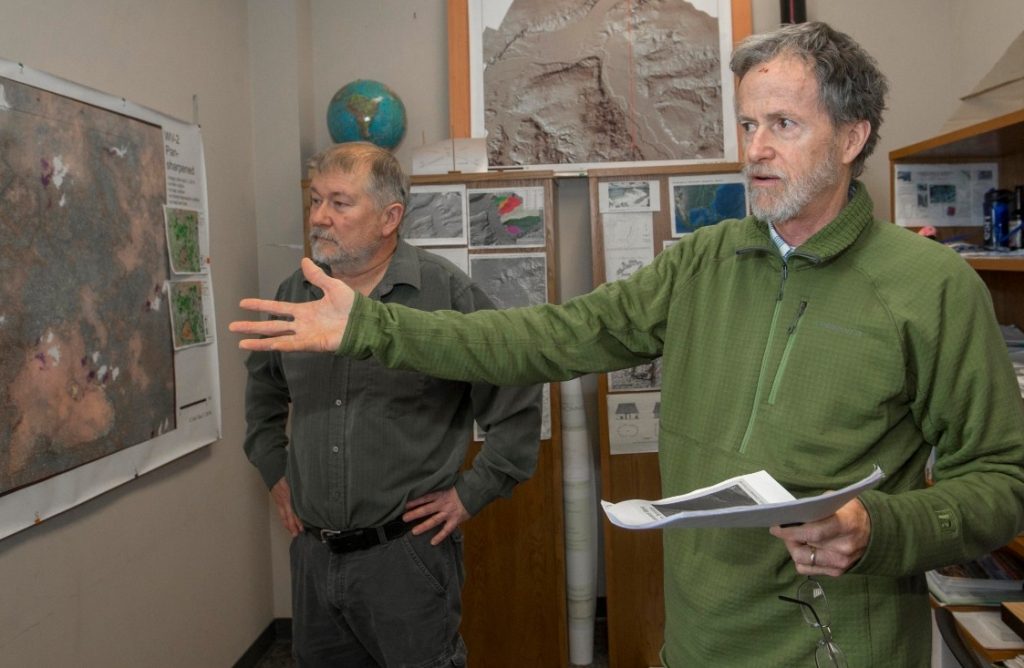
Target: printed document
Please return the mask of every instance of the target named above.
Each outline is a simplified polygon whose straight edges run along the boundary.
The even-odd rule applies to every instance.
[[[776,525],[809,522],[826,517],[863,491],[875,486],[885,476],[877,465],[867,477],[846,487],[816,496],[797,499],[764,470],[728,479],[717,484],[681,495],[654,501],[635,499],[612,503],[602,500],[601,504],[609,520],[615,525],[629,529],[720,527],[768,527]]]

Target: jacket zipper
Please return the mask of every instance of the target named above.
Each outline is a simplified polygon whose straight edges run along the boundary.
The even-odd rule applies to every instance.
[[[795,341],[795,334],[801,318],[805,311],[807,306],[807,300],[802,300],[799,305],[795,316],[792,323],[787,329],[787,342],[767,400],[769,405],[774,405],[776,400],[777,395],[787,364],[789,356]]]
[[[788,263],[783,260],[781,271],[780,284],[771,322],[767,341],[763,353],[753,403],[746,428],[739,447],[739,453],[745,453],[749,444],[757,411],[761,400],[763,385],[761,381],[765,374],[779,316],[786,281],[788,277]]]

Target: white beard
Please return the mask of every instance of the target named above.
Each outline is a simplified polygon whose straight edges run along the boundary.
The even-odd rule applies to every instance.
[[[778,225],[798,216],[817,195],[835,186],[840,176],[836,166],[838,149],[834,146],[828,151],[827,158],[804,178],[792,179],[784,174],[775,172],[769,168],[756,165],[746,164],[743,171],[748,181],[748,188],[751,193],[751,212],[761,221],[774,225]],[[780,178],[781,192],[774,196],[750,186],[750,182],[754,176],[771,176]]]

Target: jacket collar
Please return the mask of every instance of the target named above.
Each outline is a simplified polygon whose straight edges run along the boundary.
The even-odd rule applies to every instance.
[[[830,260],[839,255],[852,245],[873,220],[873,204],[865,186],[859,181],[853,181],[851,188],[852,194],[847,204],[833,220],[794,251],[790,259],[803,258],[813,264],[819,264]],[[767,223],[749,215],[747,228],[738,253],[746,253],[760,251],[770,251],[777,254],[777,250],[771,239]]]

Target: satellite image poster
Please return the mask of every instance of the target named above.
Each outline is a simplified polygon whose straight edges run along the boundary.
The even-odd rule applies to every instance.
[[[0,270],[5,279],[0,285],[0,451],[0,538],[30,526],[215,440],[220,434],[219,384],[213,318],[206,184],[199,128],[112,96],[0,59]],[[187,274],[190,291],[184,296],[180,274]]]

